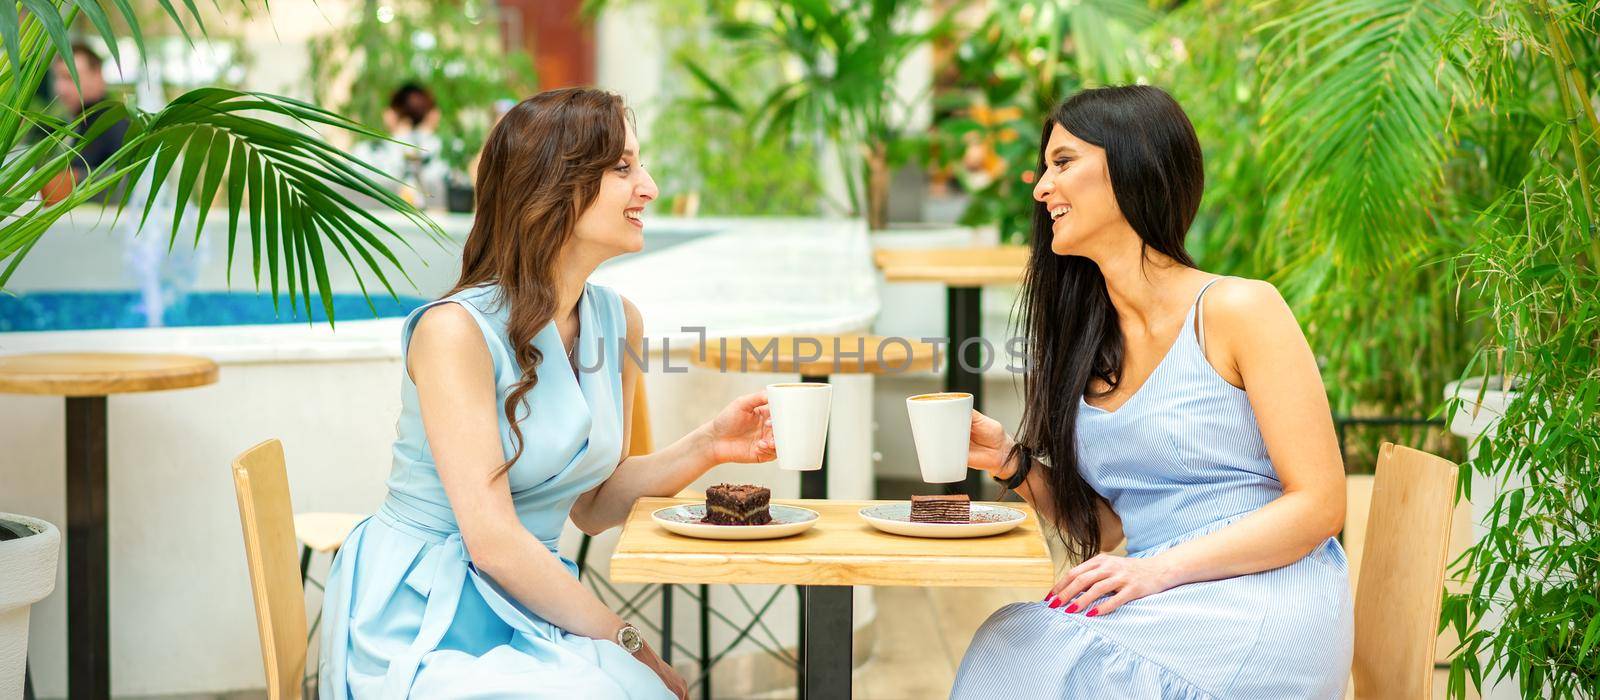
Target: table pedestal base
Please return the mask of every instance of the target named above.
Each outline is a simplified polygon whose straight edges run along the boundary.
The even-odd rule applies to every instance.
[[[849,586],[801,586],[802,611],[807,621],[802,631],[801,647],[803,651],[801,681],[798,696],[802,698],[825,700],[849,700],[852,692],[852,658],[853,588]]]
[[[982,368],[985,362],[981,320],[982,287],[947,287],[947,325],[951,344],[945,374],[945,391],[971,394],[973,398],[973,409],[982,412],[984,408],[984,390]],[[976,500],[983,497],[983,472],[969,469],[965,480],[945,485],[945,494],[963,493]],[[993,357],[999,357],[1000,353],[996,352]]]
[[[68,666],[68,695],[71,700],[89,699],[102,700],[110,697],[107,511],[107,401],[105,396],[66,397],[66,439],[67,561],[66,574],[69,653]]]

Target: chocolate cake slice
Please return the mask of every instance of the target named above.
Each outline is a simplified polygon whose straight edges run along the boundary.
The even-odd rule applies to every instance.
[[[910,522],[947,523],[966,523],[971,521],[970,496],[963,494],[951,495],[920,495],[912,496],[911,501]]]
[[[711,524],[726,525],[762,525],[771,523],[770,506],[770,490],[764,486],[719,484],[706,489],[706,514],[703,522]]]

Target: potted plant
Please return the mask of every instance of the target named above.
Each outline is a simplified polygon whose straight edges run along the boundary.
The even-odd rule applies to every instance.
[[[57,566],[60,549],[60,531],[53,525],[40,519],[0,512],[0,579],[0,697],[14,698],[22,696],[25,664],[27,659],[29,618],[31,606],[49,595],[55,587]]]
[[[452,213],[470,213],[474,211],[475,195],[474,183],[470,173],[472,162],[481,149],[486,137],[483,130],[470,130],[465,133],[446,134],[441,137],[442,146],[441,159],[447,167],[444,184],[444,190],[446,210]]]
[[[473,197],[470,165],[485,141],[499,105],[513,102],[536,92],[536,74],[531,58],[524,52],[507,51],[502,38],[505,34],[493,3],[443,3],[420,0],[399,0],[385,4],[370,0],[362,2],[359,16],[348,26],[311,41],[312,72],[321,100],[339,99],[338,110],[363,124],[380,124],[393,92],[406,84],[422,88],[433,98],[437,113],[438,158],[446,168],[441,184],[445,208],[452,212],[471,212]]]
[[[1144,3],[1101,0],[1063,4],[1052,0],[995,0],[974,27],[964,31],[952,49],[945,73],[936,77],[935,120],[937,126],[930,153],[968,195],[959,223],[997,227],[1001,241],[1024,244],[1030,238],[1034,203],[1031,197],[1040,123],[1058,101],[1089,85],[1127,82],[1140,73],[1145,64],[1138,34],[1161,16]]]
[[[926,29],[913,29],[916,13],[924,4],[910,0],[886,0],[825,3],[796,0],[767,0],[751,4],[750,16],[719,22],[716,33],[754,59],[778,56],[786,60],[789,76],[767,90],[749,116],[767,138],[827,139],[836,147],[851,205],[873,231],[887,228],[887,201],[892,169],[907,157],[911,107],[925,99],[925,95],[901,96],[897,90],[897,75],[912,52],[949,28],[948,15],[937,19]],[[693,75],[717,96],[736,94],[691,61],[687,61]]]

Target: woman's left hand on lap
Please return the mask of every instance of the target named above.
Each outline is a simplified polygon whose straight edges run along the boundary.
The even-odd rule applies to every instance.
[[[770,413],[765,392],[757,392],[739,397],[722,410],[706,427],[710,456],[714,464],[767,462],[773,460],[776,454],[775,443],[770,423]]]
[[[1137,558],[1100,554],[1067,571],[1053,587],[1046,599],[1052,608],[1065,607],[1065,613],[1082,612],[1091,617],[1108,614],[1127,602],[1165,591],[1177,585],[1174,573],[1159,557]]]

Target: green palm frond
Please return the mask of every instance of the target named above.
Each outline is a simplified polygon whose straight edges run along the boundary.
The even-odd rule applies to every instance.
[[[0,289],[50,227],[71,210],[106,192],[134,192],[136,183],[148,183],[149,196],[140,203],[119,196],[114,214],[119,218],[134,207],[142,230],[160,193],[171,189],[177,198],[167,242],[173,247],[184,224],[183,213],[193,205],[193,241],[202,235],[213,202],[225,201],[229,281],[240,232],[248,226],[253,281],[259,291],[264,279],[277,305],[279,289],[287,289],[290,306],[311,316],[313,287],[332,324],[332,289],[328,272],[330,254],[337,253],[348,265],[371,306],[364,274],[375,276],[392,298],[397,293],[389,277],[396,271],[410,283],[393,245],[411,246],[389,223],[355,203],[365,198],[398,213],[435,242],[444,239],[442,228],[380,183],[388,177],[322,139],[317,129],[333,129],[380,140],[387,137],[329,110],[288,97],[207,87],[185,93],[157,112],[145,113],[111,99],[69,122],[29,109],[32,92],[56,57],[70,55],[65,30],[81,12],[116,52],[109,16],[114,13],[129,26],[141,53],[145,49],[138,20],[127,0],[112,0],[111,14],[99,0],[0,0],[0,38],[6,49],[0,67],[0,205]],[[130,124],[122,147],[86,177],[63,201],[43,207],[37,195],[43,185],[72,162],[74,142],[85,142],[124,118]],[[169,17],[189,36],[182,15],[170,0],[158,0]],[[194,0],[182,0],[189,16],[203,34]],[[22,138],[30,130],[43,137],[24,145]]]
[[[1262,28],[1271,37],[1263,50],[1263,64],[1280,67],[1266,77],[1262,121],[1270,171],[1276,189],[1289,194],[1284,225],[1293,227],[1310,249],[1303,254],[1323,257],[1335,265],[1354,263],[1356,267],[1409,259],[1425,226],[1430,202],[1436,201],[1451,144],[1450,119],[1454,109],[1470,98],[1470,84],[1456,62],[1441,59],[1444,32],[1466,7],[1457,0],[1354,0],[1312,3]]]
[[[264,250],[267,282],[276,301],[280,288],[287,288],[290,303],[304,308],[309,318],[313,276],[325,313],[332,309],[325,245],[337,251],[360,280],[362,269],[376,277],[392,297],[396,293],[378,258],[405,274],[387,238],[410,246],[388,223],[351,202],[351,194],[371,198],[405,215],[424,232],[443,236],[437,226],[378,182],[382,176],[352,156],[307,133],[264,119],[262,115],[279,115],[303,123],[322,124],[380,139],[380,135],[323,109],[287,98],[218,88],[203,88],[184,94],[160,111],[151,114],[129,113],[131,124],[125,145],[68,200],[33,216],[52,220],[93,195],[119,184],[129,185],[149,173],[152,192],[169,185],[176,189],[177,210],[172,217],[168,246],[176,242],[190,200],[199,201],[193,235],[198,239],[218,193],[226,194],[228,263],[231,271],[241,219],[248,222],[256,288],[261,287]],[[44,231],[24,217],[0,228],[0,261],[24,254]],[[39,168],[34,176],[22,180],[22,191],[32,188],[51,168]],[[157,197],[144,201],[139,223],[143,228]],[[59,139],[70,133],[71,124],[57,125]],[[63,152],[50,165],[64,166],[70,154]],[[48,153],[46,144],[35,148]]]
[[[1144,74],[1146,67],[1139,34],[1155,22],[1158,16],[1144,0],[1086,0],[1070,4],[1064,13],[1070,25],[1069,34],[1076,46],[1075,58],[1079,74],[1103,84],[1129,83]]]

